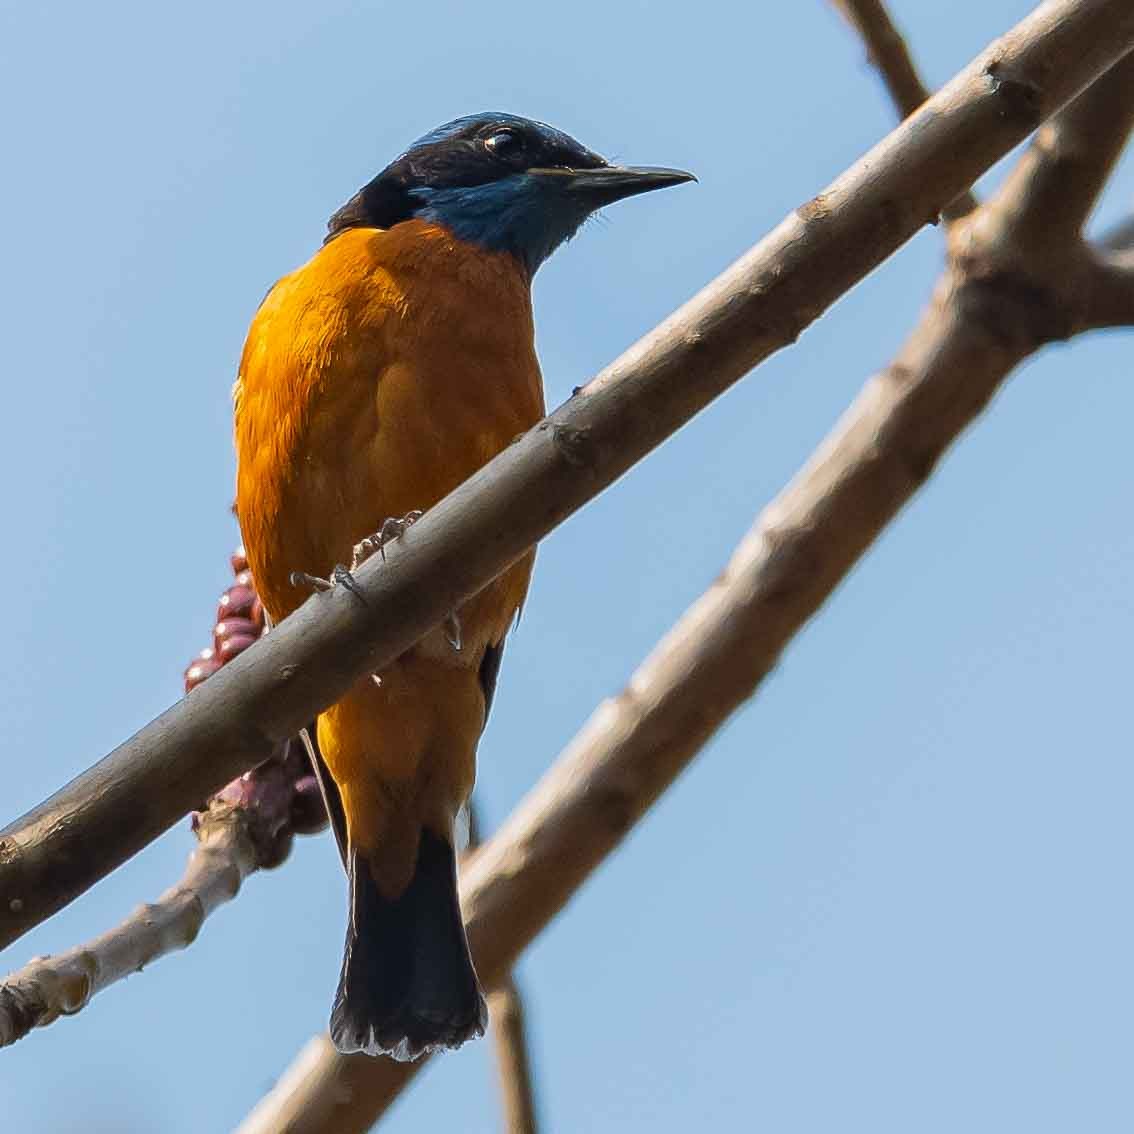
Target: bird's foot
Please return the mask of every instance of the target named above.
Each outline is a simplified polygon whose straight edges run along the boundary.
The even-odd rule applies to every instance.
[[[337,586],[341,586],[357,597],[360,601],[365,602],[365,598],[360,589],[350,570],[340,564],[336,564],[333,568],[329,579],[311,575],[300,571],[293,571],[289,577],[289,581],[292,586],[306,589],[316,593],[328,591]]]
[[[385,546],[394,540],[403,536],[410,527],[422,517],[423,511],[414,509],[401,517],[391,517],[384,520],[379,530],[356,544],[353,550],[351,570],[353,570],[377,552],[385,560]],[[448,642],[455,652],[460,652],[462,648],[462,636],[461,625],[456,612],[451,612],[443,624],[443,631]],[[380,679],[375,676],[375,681],[380,684]]]
[[[364,602],[364,597],[352,573],[377,551],[385,559],[385,545],[403,535],[424,513],[420,510],[413,510],[401,517],[391,517],[384,520],[379,530],[363,539],[353,547],[350,568],[337,563],[327,579],[299,571],[292,572],[288,579],[291,585],[315,592],[329,591],[336,586],[342,586]]]
[[[390,517],[384,520],[378,531],[366,537],[354,546],[352,557],[351,570],[355,570],[361,564],[377,552],[385,560],[385,548],[387,544],[404,535],[409,528],[423,516],[422,510],[413,510],[400,517]]]

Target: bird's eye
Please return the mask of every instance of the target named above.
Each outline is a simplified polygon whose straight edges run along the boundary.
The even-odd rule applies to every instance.
[[[503,158],[512,157],[522,152],[525,144],[522,136],[513,130],[498,130],[486,138],[484,144],[495,156]]]

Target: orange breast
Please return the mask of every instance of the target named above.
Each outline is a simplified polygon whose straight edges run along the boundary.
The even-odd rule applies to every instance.
[[[409,222],[387,231],[358,228],[336,238],[303,267],[277,284],[257,314],[247,340],[236,393],[237,507],[250,562],[268,612],[278,621],[307,597],[287,582],[294,570],[325,576],[336,563],[349,563],[353,543],[377,529],[385,518],[430,507],[543,415],[542,386],[535,352],[528,282],[511,256],[478,251],[425,222]],[[498,639],[524,593],[505,585],[483,631]]]
[[[338,236],[303,267],[275,285],[249,331],[236,390],[237,508],[248,557],[264,606],[277,622],[308,597],[288,581],[293,570],[326,577],[337,563],[349,564],[354,544],[379,528],[385,518],[428,509],[543,415],[542,385],[535,355],[528,281],[510,255],[482,253],[419,221],[386,230],[353,230]],[[424,826],[449,839],[453,816],[473,785],[476,745],[484,722],[485,702],[477,672],[486,647],[501,642],[527,591],[533,557],[528,555],[460,610],[462,649],[455,652],[438,630],[382,672],[380,685],[366,677],[318,719],[319,746],[341,795],[351,844],[364,850],[381,892],[397,896],[413,874],[419,830]]]

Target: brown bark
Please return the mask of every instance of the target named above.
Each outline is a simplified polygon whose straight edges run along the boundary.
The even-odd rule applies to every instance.
[[[490,1024],[496,1059],[498,1081],[504,1120],[503,1127],[507,1134],[536,1134],[538,1127],[522,996],[512,974],[508,973],[493,987],[488,996]]]
[[[930,95],[917,71],[904,39],[893,22],[882,0],[831,0],[834,5],[862,38],[870,61],[878,72],[900,118],[909,117]],[[956,220],[972,211],[977,205],[977,199],[971,191],[967,191],[942,209],[943,219]]]
[[[118,926],[87,943],[60,954],[36,958],[4,980],[0,988],[0,1048],[18,1041],[34,1028],[49,1025],[62,1015],[73,1015],[87,1006],[94,995],[163,956],[192,944],[210,913],[236,896],[248,874],[258,869],[256,853],[240,808],[218,808],[206,814],[197,832],[198,841],[181,880],[152,903],[144,904]]]

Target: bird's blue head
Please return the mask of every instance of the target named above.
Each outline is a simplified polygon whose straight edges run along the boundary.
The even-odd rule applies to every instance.
[[[691,174],[675,169],[614,166],[566,134],[547,125],[510,114],[486,113],[457,119],[424,135],[330,218],[328,240],[347,229],[359,227],[389,228],[408,219],[423,219],[446,227],[459,239],[493,251],[511,252],[530,274],[595,211],[622,198],[694,179]]]

